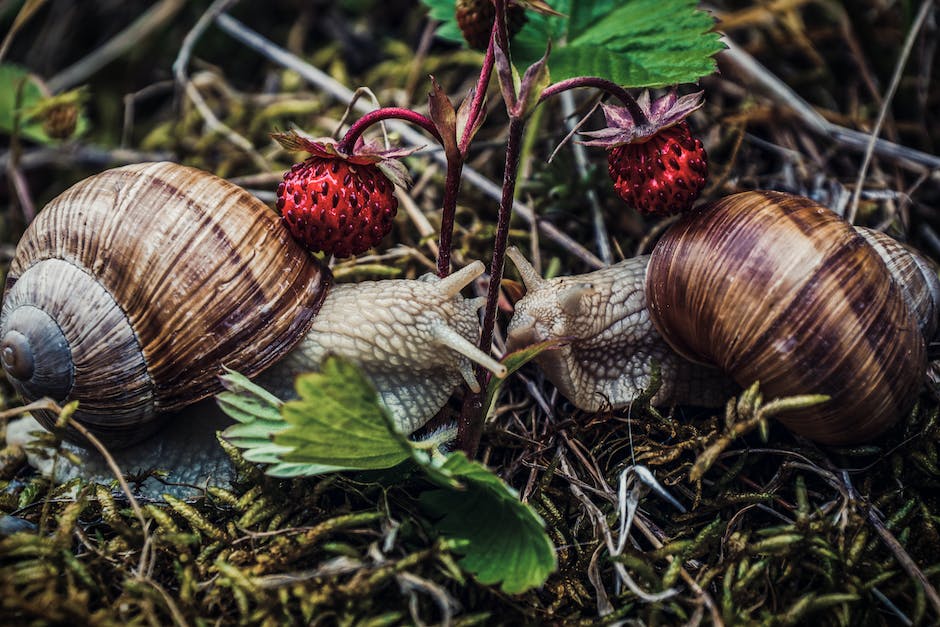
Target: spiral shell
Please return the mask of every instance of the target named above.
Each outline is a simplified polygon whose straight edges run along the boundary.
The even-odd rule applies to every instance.
[[[884,262],[863,236],[827,209],[805,198],[774,192],[746,192],[724,198],[690,212],[669,229],[653,251],[646,278],[647,303],[656,328],[677,352],[689,359],[717,365],[744,387],[759,379],[765,398],[800,394],[825,394],[831,398],[825,404],[779,417],[791,430],[823,443],[844,444],[867,440],[884,431],[908,411],[922,382],[926,367],[925,342],[919,326],[935,325],[935,320],[920,325]],[[935,309],[922,315],[936,318]]]
[[[0,324],[0,360],[12,384],[28,400],[48,396],[59,402],[80,401],[76,418],[113,446],[141,440],[156,428],[159,416],[220,391],[217,376],[225,365],[251,376],[265,369],[304,336],[327,290],[330,275],[287,235],[274,211],[240,188],[205,172],[171,163],[147,163],[113,169],[81,181],[50,202],[29,227],[20,242],[8,274]]]

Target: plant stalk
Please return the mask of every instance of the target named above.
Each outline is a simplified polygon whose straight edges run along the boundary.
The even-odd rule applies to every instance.
[[[460,187],[461,175],[464,163],[462,155],[456,159],[448,158],[443,200],[437,264],[438,268],[438,275],[442,278],[450,274],[452,243],[458,192]]]
[[[397,107],[386,107],[371,111],[360,118],[352,125],[337,146],[338,150],[345,154],[350,154],[359,138],[370,125],[389,119],[400,119],[419,126],[429,133],[438,143],[442,143],[440,135],[433,122],[425,116],[409,109]]]
[[[459,139],[458,147],[461,155],[465,156],[472,139],[472,130],[478,125],[479,117],[484,114],[483,107],[488,86],[492,73],[495,61],[494,49],[497,24],[494,20],[494,25],[486,52],[477,84],[474,93],[468,117],[468,121],[462,135]]]
[[[615,97],[622,102],[629,111],[637,125],[645,125],[649,122],[645,114],[631,95],[621,86],[609,80],[598,77],[573,77],[551,85],[542,92],[539,98],[539,104],[550,97],[575,88],[594,88],[599,89]]]
[[[480,116],[484,115],[483,106],[487,89],[494,65],[494,45],[496,26],[494,22],[494,29],[491,35],[475,91],[471,102],[466,125],[461,136],[458,140],[458,156],[447,154],[447,171],[443,199],[437,263],[439,277],[446,277],[450,272],[450,264],[457,199],[465,157],[473,136],[473,129],[477,127]]]
[[[511,116],[508,132],[502,191],[490,270],[490,276],[479,347],[486,353],[490,353],[497,311],[499,292],[508,240],[510,221],[519,164],[524,126],[524,119]],[[465,400],[463,409],[458,425],[457,446],[472,459],[476,454],[482,433],[484,418],[480,394],[470,394]],[[488,371],[478,367],[477,376],[481,389],[485,391],[489,376]]]

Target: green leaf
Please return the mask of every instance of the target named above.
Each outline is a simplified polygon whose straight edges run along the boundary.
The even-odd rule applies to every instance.
[[[0,65],[0,134],[9,135],[13,133],[15,116],[19,115],[20,119],[19,131],[21,136],[35,142],[43,144],[55,144],[59,141],[49,137],[43,129],[42,121],[29,113],[41,109],[44,102],[55,98],[47,95],[48,91],[36,76],[29,73],[26,69],[14,64],[5,63]],[[89,120],[80,113],[73,136],[78,136],[87,130]],[[20,91],[19,106],[17,110],[17,91]]]
[[[395,427],[387,410],[382,404],[370,381],[353,365],[334,357],[328,357],[324,362],[320,372],[303,375],[297,378],[298,400],[285,403],[281,412],[290,427],[274,434],[274,442],[292,450],[281,455],[281,461],[329,466],[335,470],[346,469],[378,469],[389,468],[413,456],[412,445]]]
[[[221,435],[233,445],[243,450],[243,457],[249,461],[263,463],[275,463],[280,461],[271,439],[274,433],[285,429],[289,426],[281,416],[282,401],[242,375],[233,371],[229,371],[220,378],[227,391],[217,395],[216,400],[221,410],[238,423],[226,429]]]
[[[455,18],[455,0],[422,0],[423,4],[429,8],[429,17],[440,22],[436,35],[445,40],[455,42],[464,42],[463,37]]]
[[[697,0],[646,0],[575,2],[571,0],[553,0],[550,5],[564,16],[547,16],[528,11],[528,22],[512,41],[513,63],[520,67],[532,65],[543,55],[546,44],[551,41],[553,49],[550,61],[553,80],[558,81],[577,76],[599,76],[628,87],[651,87],[695,81],[715,71],[714,55],[724,48],[717,33],[712,32],[714,21],[708,13],[697,9]],[[423,0],[433,18],[442,21],[437,36],[454,41],[463,41],[454,18],[454,0]]]
[[[370,382],[353,364],[328,356],[318,373],[302,375],[296,380],[299,400],[283,402],[238,373],[229,373],[222,378],[227,391],[217,397],[220,407],[239,423],[225,430],[224,437],[243,450],[246,461],[269,464],[267,474],[280,477],[308,476],[345,470],[389,469],[410,458],[439,489],[427,490],[421,497],[421,503],[439,519],[437,530],[453,543],[455,551],[463,555],[460,564],[485,584],[499,584],[506,593],[516,594],[542,584],[556,566],[554,549],[537,514],[518,500],[517,494],[482,464],[468,460],[461,451],[445,457],[438,452],[440,441],[411,442],[397,430]],[[511,354],[510,365],[516,369],[548,344]]]
[[[531,360],[538,356],[541,352],[559,347],[568,341],[564,338],[554,339],[531,345],[508,354],[500,362],[507,367],[506,377],[502,378],[492,377],[489,382],[485,393],[483,406],[487,417],[491,415],[500,389],[509,376]]]
[[[482,464],[467,459],[462,452],[455,452],[438,468],[442,473],[460,481],[464,489],[442,489],[425,492],[420,496],[420,503],[433,516],[439,518],[436,527],[441,534],[452,541],[455,551],[463,556],[459,561],[461,567],[472,573],[481,583],[489,585],[500,584],[504,593],[519,594],[542,584],[557,567],[557,563],[554,546],[546,534],[543,521],[529,506],[520,502],[517,494]]]

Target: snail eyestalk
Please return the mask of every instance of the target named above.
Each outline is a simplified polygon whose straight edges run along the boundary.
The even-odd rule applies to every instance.
[[[534,267],[522,254],[514,245],[508,248],[506,253],[515,266],[525,286],[529,290],[535,290],[545,284],[545,280],[541,277]]]
[[[444,326],[435,327],[433,332],[436,340],[441,344],[457,352],[491,372],[500,379],[507,375],[507,368],[497,360],[482,351],[451,328]]]
[[[477,278],[483,274],[485,267],[481,261],[476,260],[455,273],[441,279],[437,284],[438,287],[442,293],[449,297],[454,297]]]

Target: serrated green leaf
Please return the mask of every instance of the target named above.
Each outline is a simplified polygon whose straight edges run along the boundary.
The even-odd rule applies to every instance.
[[[237,445],[236,441],[249,441],[256,440],[260,442],[270,443],[272,434],[289,427],[286,422],[257,421],[249,424],[244,424],[234,425],[226,429],[223,436]]]
[[[290,427],[273,435],[274,443],[292,449],[281,455],[281,461],[329,467],[333,470],[350,469],[382,469],[392,467],[414,455],[411,444],[394,426],[388,411],[381,403],[370,381],[353,365],[334,357],[329,357],[324,362],[320,372],[303,375],[297,378],[298,400],[285,403],[281,412]]]
[[[220,377],[220,381],[227,390],[234,393],[246,393],[246,397],[257,399],[265,404],[279,407],[284,402],[276,396],[244,375],[233,370],[226,368],[226,374]]]
[[[220,378],[227,391],[216,396],[217,404],[223,412],[238,422],[222,432],[222,437],[234,446],[242,450],[243,457],[250,462],[270,464],[280,462],[279,455],[287,449],[279,447],[272,442],[272,435],[289,427],[281,414],[282,401],[242,375],[233,371],[229,371]]]
[[[244,452],[243,457],[248,461],[255,463],[276,464],[281,462],[280,456],[285,453],[290,451],[290,448],[275,444],[269,441],[263,442],[260,441]]]
[[[232,392],[223,392],[216,396],[217,403],[224,412],[238,422],[248,424],[258,421],[275,422],[284,422],[280,414],[279,405],[274,405],[262,399],[244,394],[240,394]]]
[[[549,574],[558,568],[554,546],[546,534],[543,521],[529,506],[519,501],[516,493],[481,463],[468,460],[461,451],[451,454],[438,469],[441,473],[460,482],[464,486],[461,490],[445,489],[428,491],[421,495],[420,502],[432,516],[439,518],[436,527],[441,534],[455,543],[455,552],[462,554],[459,564],[483,583],[489,585],[500,584],[502,590],[509,594],[518,594],[543,584]]]
[[[578,76],[599,76],[628,87],[651,87],[695,81],[715,71],[714,55],[724,48],[717,33],[712,32],[714,21],[709,14],[697,8],[697,0],[647,0],[576,2],[569,0],[553,0],[550,5],[564,16],[547,16],[528,11],[528,22],[512,41],[513,62],[518,67],[526,67],[536,62],[543,54],[547,43],[551,41],[553,50],[550,60],[553,80],[557,81]],[[463,41],[455,21],[453,0],[423,0],[433,18],[442,21],[437,36],[454,41]]]
[[[551,60],[553,76],[557,81],[579,75],[602,76],[619,84],[632,87],[650,87],[694,81],[715,71],[714,55],[723,48],[717,33],[711,32],[714,24],[711,16],[696,8],[697,0],[632,0],[625,3],[574,3],[575,9],[565,35],[567,44],[556,48]],[[522,62],[535,60],[540,41],[521,34],[516,48]],[[581,5],[592,5],[589,9]]]

